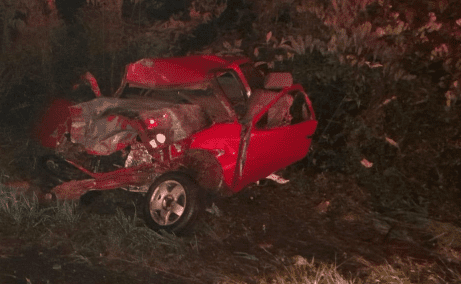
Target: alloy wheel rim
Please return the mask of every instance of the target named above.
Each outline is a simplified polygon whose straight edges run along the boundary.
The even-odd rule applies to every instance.
[[[185,209],[186,203],[186,192],[183,186],[178,182],[174,180],[166,180],[159,184],[155,189],[149,201],[150,213],[151,217],[156,223],[160,225],[165,226],[171,225],[177,222],[183,214]]]

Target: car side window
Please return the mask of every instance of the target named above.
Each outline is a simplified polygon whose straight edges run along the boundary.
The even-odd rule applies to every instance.
[[[301,122],[306,121],[310,118],[309,113],[309,109],[306,102],[304,95],[301,93],[295,93],[293,94],[287,94],[283,96],[268,109],[261,117],[256,124],[256,128],[263,129],[268,129],[286,126],[296,124]]]
[[[250,87],[252,91],[256,90],[257,89],[264,89],[264,78],[265,80],[264,74],[253,65],[253,64],[249,63],[245,63],[239,66]]]
[[[235,76],[232,72],[225,72],[216,78],[222,90],[228,99],[238,116],[242,117],[246,111],[246,100],[247,100],[245,92],[241,82]]]

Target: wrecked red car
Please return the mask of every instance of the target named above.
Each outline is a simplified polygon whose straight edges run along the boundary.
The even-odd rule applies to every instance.
[[[102,96],[95,80],[87,73],[88,80],[94,93],[94,99],[79,103],[63,100],[56,100],[41,122],[35,134],[42,144],[55,152],[42,158],[42,164],[54,184],[49,191],[59,199],[77,199],[88,191],[121,188],[145,193],[145,221],[152,229],[179,232],[189,227],[202,207],[205,194],[227,196],[238,192],[243,188],[305,157],[308,152],[317,123],[311,103],[301,85],[294,85],[291,73],[270,73],[264,76],[249,59],[243,57],[189,56],[178,58],[144,59],[128,65],[121,86],[112,96]]]

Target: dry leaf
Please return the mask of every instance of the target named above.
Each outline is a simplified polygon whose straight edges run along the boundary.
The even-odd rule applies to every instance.
[[[381,105],[381,106],[386,105],[392,101],[396,99],[396,96],[391,97],[390,99],[386,99]]]
[[[287,180],[280,176],[273,173],[273,174],[270,175],[265,178],[268,179],[269,179],[274,181],[278,183],[279,184],[284,184],[289,182],[289,180]]]
[[[267,65],[269,69],[274,69],[274,64],[275,66],[274,61],[270,61],[272,62],[268,62]]]
[[[387,142],[393,146],[397,147],[397,148],[399,147],[397,142],[396,142],[392,139],[386,136],[385,138]]]
[[[261,61],[257,62],[253,65],[256,67],[258,67],[262,65],[267,64],[267,62]]]
[[[325,201],[321,203],[314,208],[317,212],[322,213],[326,213],[328,210],[329,205],[330,207],[330,201]]]
[[[365,159],[362,159],[361,163],[364,167],[369,168],[371,168],[373,165],[373,163],[368,161],[368,160],[364,158]]]
[[[223,45],[224,47],[229,50],[233,48],[232,47],[230,43],[226,41],[223,43]]]
[[[268,43],[272,37],[272,31],[271,31],[267,33],[266,38],[266,43]]]
[[[367,61],[365,61],[365,65],[366,64],[371,68],[373,68],[382,67],[383,65],[379,63],[375,63]]]
[[[296,266],[302,266],[309,265],[309,263],[307,259],[299,255],[296,255],[292,257],[293,264]]]
[[[199,12],[194,9],[196,8],[191,8],[189,14],[192,20],[193,19],[200,19],[201,16]]]

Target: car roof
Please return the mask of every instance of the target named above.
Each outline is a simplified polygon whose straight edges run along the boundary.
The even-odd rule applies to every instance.
[[[193,56],[164,58],[146,58],[127,65],[125,77],[125,81],[129,84],[147,88],[177,86],[191,86],[209,79],[210,71],[214,69],[221,69],[230,68],[232,64],[241,64],[251,61],[247,58],[243,57],[228,57],[213,55],[191,55]]]

